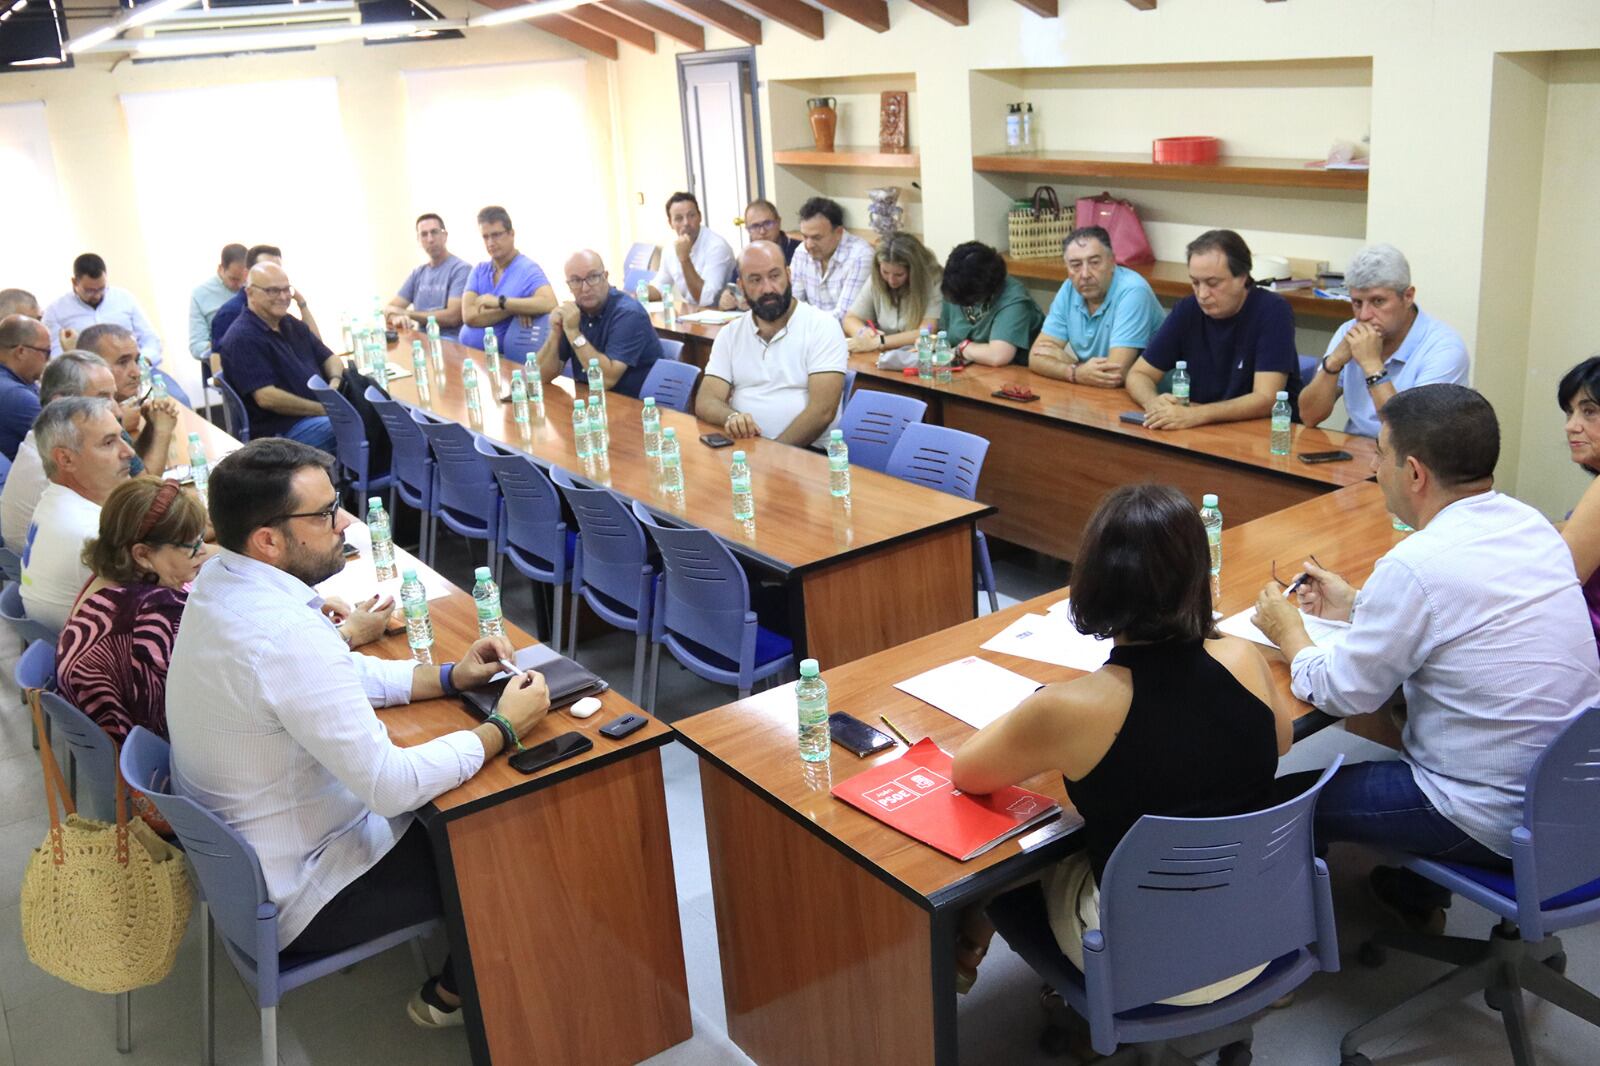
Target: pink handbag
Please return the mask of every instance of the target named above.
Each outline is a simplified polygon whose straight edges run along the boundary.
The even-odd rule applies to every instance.
[[[1104,228],[1111,237],[1116,262],[1121,265],[1135,265],[1153,263],[1155,257],[1135,208],[1129,201],[1115,198],[1104,192],[1100,196],[1079,198],[1075,206],[1075,223],[1077,227],[1096,226]]]

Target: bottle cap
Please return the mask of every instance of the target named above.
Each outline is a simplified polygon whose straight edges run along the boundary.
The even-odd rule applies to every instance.
[[[422,348],[422,343],[420,339],[414,339],[412,342],[412,347],[413,351],[420,351]]]
[[[799,668],[800,676],[804,678],[810,678],[819,676],[819,665],[817,660],[812,658],[803,659]]]
[[[746,453],[742,450],[735,450],[731,456],[731,461],[735,463],[742,463],[746,461]]]
[[[664,438],[676,439],[676,430],[672,427],[665,427],[662,432]]]
[[[403,583],[416,582],[418,577],[414,568],[409,568],[402,571],[402,579]]]
[[[600,400],[596,397],[590,397],[587,402],[590,408],[596,410],[600,409]]]
[[[1175,363],[1175,369],[1187,369],[1187,362],[1184,360],[1180,360]]]
[[[1279,390],[1276,394],[1276,399],[1280,401],[1288,401],[1288,392],[1284,390]]]
[[[834,429],[830,431],[830,440],[837,441],[843,441],[843,433],[842,429]]]
[[[656,406],[655,397],[651,396],[643,398],[643,405],[647,407],[652,407]]]
[[[599,368],[599,363],[598,358],[591,358],[588,362],[588,366],[594,368]]]
[[[192,432],[187,435],[191,444],[199,444],[199,434],[196,432]]]
[[[472,358],[468,357],[463,360],[463,369],[470,368],[475,369],[475,364]]]
[[[368,507],[369,511],[374,510],[380,510],[382,507],[382,498],[375,496],[368,499]]]
[[[521,382],[523,379],[521,369],[513,369],[512,374],[512,378],[513,382]]]
[[[492,580],[492,573],[489,567],[485,566],[475,568],[474,575],[476,581],[481,582]]]
[[[1202,498],[1202,506],[1209,508],[1218,508],[1218,496],[1215,494],[1204,494]]]

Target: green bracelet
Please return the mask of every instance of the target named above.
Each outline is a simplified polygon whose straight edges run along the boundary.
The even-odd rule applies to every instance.
[[[507,743],[507,747],[513,748],[519,752],[526,750],[522,744],[509,720],[495,710],[485,720],[497,727],[502,733]]]

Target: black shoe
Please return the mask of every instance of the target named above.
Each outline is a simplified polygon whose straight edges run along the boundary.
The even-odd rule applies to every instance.
[[[1395,914],[1408,929],[1421,934],[1438,936],[1443,934],[1446,922],[1445,909],[1449,907],[1450,897],[1446,892],[1441,903],[1417,897],[1418,882],[1430,890],[1435,886],[1405,868],[1379,865],[1373,868],[1369,875],[1368,884],[1376,900],[1385,908]]]

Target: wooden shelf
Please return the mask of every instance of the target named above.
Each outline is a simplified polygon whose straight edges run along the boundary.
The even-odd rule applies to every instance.
[[[1156,295],[1178,298],[1192,294],[1186,264],[1159,261],[1153,264],[1130,267],[1146,278]],[[1280,293],[1289,303],[1297,316],[1344,321],[1352,316],[1350,304],[1344,300],[1317,297],[1305,290],[1293,290]],[[1009,274],[1018,278],[1050,281],[1059,284],[1068,280],[1065,264],[1058,260],[1031,260],[1017,259],[1004,256]]]
[[[1306,167],[1303,160],[1249,157],[1227,158],[1215,165],[1176,165],[1151,163],[1147,155],[1132,153],[1105,153],[1048,152],[973,156],[973,170],[985,173],[1112,179],[1133,179],[1174,183],[1237,184],[1293,188],[1366,191],[1369,173],[1364,170],[1332,170]]]
[[[820,152],[812,148],[800,148],[774,151],[774,162],[779,165],[869,169],[920,170],[920,152],[884,153],[871,146],[837,146],[834,152]]]

